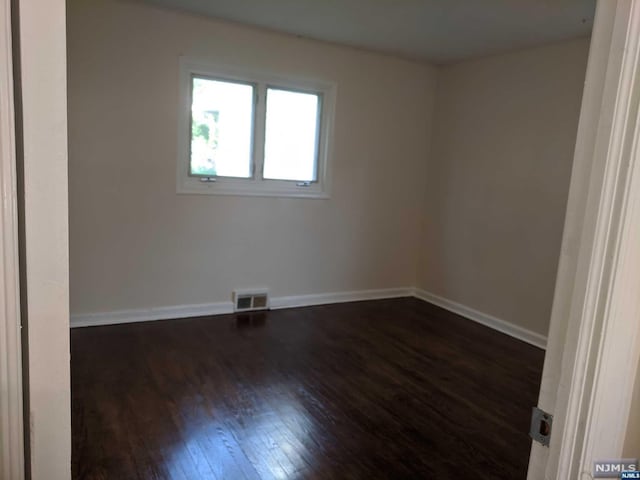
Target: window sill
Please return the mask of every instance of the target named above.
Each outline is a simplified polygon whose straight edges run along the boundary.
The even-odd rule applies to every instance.
[[[177,185],[177,194],[182,195],[216,195],[235,196],[258,197],[304,198],[315,199],[329,199],[331,195],[319,185],[314,185],[307,187],[295,187],[270,186],[262,185],[258,186],[254,185],[243,186],[224,182],[204,183],[196,181],[188,181]]]

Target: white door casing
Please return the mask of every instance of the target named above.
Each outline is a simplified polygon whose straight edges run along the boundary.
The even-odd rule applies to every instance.
[[[640,267],[640,177],[638,161],[640,83],[638,79],[638,60],[640,33],[640,2],[636,0],[600,0],[598,4],[592,40],[580,121],[547,351],[538,406],[555,415],[550,448],[533,443],[528,480],[553,479],[562,480],[591,478],[593,461],[621,458],[640,346]]]
[[[10,0],[0,0],[0,198],[0,392],[0,478],[20,480],[24,477],[24,449],[23,438],[21,341],[19,299],[19,272],[17,240],[18,236],[15,131],[14,118],[11,22],[11,9]]]
[[[23,145],[21,163],[23,188],[20,248],[24,270],[22,274],[23,316],[26,320],[28,359],[28,414],[29,438],[28,465],[33,479],[66,480],[71,479],[71,413],[69,309],[68,200],[66,14],[65,0],[14,0],[13,4],[18,5],[21,124],[19,130]]]

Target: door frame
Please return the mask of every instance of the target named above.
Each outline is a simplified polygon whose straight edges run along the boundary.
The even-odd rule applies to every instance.
[[[21,329],[19,285],[17,195],[16,154],[16,137],[14,108],[11,0],[0,0],[0,199],[0,306],[0,377],[0,473],[0,478],[24,479],[23,401],[22,390]]]
[[[640,269],[634,266],[640,258],[640,163],[638,151],[640,141],[638,60],[640,31],[640,0],[599,0],[595,22],[573,170],[550,334],[540,399],[556,417],[550,449],[533,447],[529,473],[529,479],[572,479],[591,472],[592,460],[619,457],[622,451],[640,345],[640,322],[635,321],[640,308],[636,289],[640,287]],[[0,398],[2,476],[22,478],[23,455],[19,309],[18,292],[17,233],[15,175],[15,128],[13,124],[10,0],[0,0],[0,20],[5,27],[0,35],[0,152],[2,207],[0,246],[0,294],[5,306],[0,312],[0,330],[3,347],[0,357],[0,380],[9,393]],[[52,273],[63,278],[67,276],[65,262],[56,262],[46,274],[38,270],[27,271],[27,282],[45,282]],[[68,348],[52,351],[51,363],[37,363],[41,376],[68,362]],[[49,63],[46,50],[26,49],[21,54],[31,68]],[[40,41],[45,42],[48,35],[56,36],[58,48],[65,37],[64,21],[48,22]],[[65,226],[68,218],[62,208],[56,208],[47,221]],[[69,414],[49,418],[67,437]],[[47,202],[29,204],[32,214],[49,215]],[[36,402],[32,409],[37,421],[48,416],[42,402]],[[65,329],[64,335],[68,335],[68,322],[61,307],[55,329]],[[25,242],[36,241],[43,231],[27,229]],[[65,236],[57,239],[56,249],[69,246]],[[41,338],[35,336],[28,341],[40,343]],[[64,395],[61,405],[68,403],[68,395]],[[68,456],[66,445],[59,453]],[[58,105],[52,107],[62,119]],[[58,459],[67,464],[71,458]]]
[[[591,478],[593,461],[621,458],[623,450],[640,349],[640,174],[640,68],[640,0],[598,0],[593,30],[580,120],[547,350],[538,406],[555,415],[550,448],[533,443],[528,475],[529,480],[552,479],[558,480]]]
[[[16,79],[16,110],[20,113],[17,127],[19,143],[20,221],[19,238],[23,332],[24,368],[23,383],[28,394],[24,400],[28,407],[25,420],[28,476],[35,479],[68,480],[71,476],[71,415],[69,297],[68,176],[66,8],[65,0],[12,0],[16,44],[14,59],[20,69]]]

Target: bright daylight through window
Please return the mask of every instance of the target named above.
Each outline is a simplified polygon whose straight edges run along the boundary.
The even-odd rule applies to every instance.
[[[251,176],[252,133],[254,98],[254,87],[250,85],[212,80],[194,77],[192,83],[191,132],[190,175],[194,175],[248,178]]]
[[[316,95],[269,88],[267,92],[266,123],[265,153],[264,160],[264,178],[305,181],[316,181],[316,161],[318,136],[318,117],[320,98]]]
[[[327,198],[328,155],[335,86],[330,84],[306,80],[276,77],[270,74],[260,74],[225,70],[184,60],[181,63],[181,112],[179,124],[178,193],[185,193],[313,197]]]

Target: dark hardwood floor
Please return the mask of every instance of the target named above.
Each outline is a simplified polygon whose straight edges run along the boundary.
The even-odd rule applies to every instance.
[[[544,351],[415,299],[396,299],[274,311],[258,315],[239,317],[233,315],[72,330],[73,477],[77,479],[378,479],[525,479],[530,445],[527,433],[531,407],[536,404]]]

